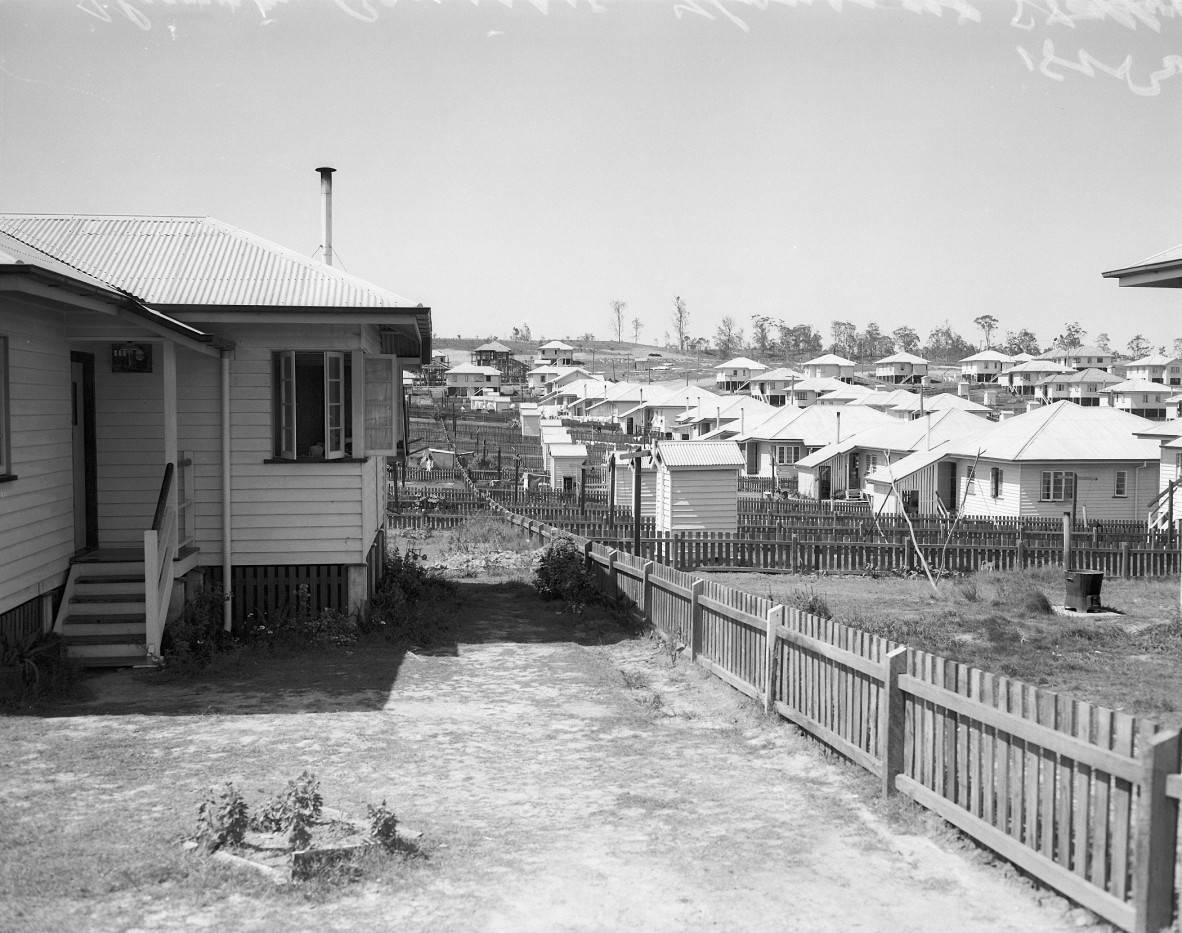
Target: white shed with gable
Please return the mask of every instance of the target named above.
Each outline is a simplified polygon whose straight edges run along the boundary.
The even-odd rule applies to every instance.
[[[703,531],[736,533],[738,524],[737,513],[738,477],[745,460],[738,444],[732,441],[657,441],[654,446],[654,461],[656,468],[656,528],[660,531]]]

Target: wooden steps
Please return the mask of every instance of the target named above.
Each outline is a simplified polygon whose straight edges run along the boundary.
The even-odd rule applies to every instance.
[[[60,633],[67,646],[67,656],[86,667],[136,666],[150,663],[147,652],[144,573],[142,561],[120,559],[106,561],[84,560],[77,565],[73,594],[68,601],[68,613],[61,626]]]

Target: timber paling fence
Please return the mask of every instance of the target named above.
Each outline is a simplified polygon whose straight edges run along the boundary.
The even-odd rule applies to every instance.
[[[1033,876],[1126,931],[1154,933],[1171,924],[1174,913],[1179,804],[1182,799],[1182,741],[1177,731],[1159,731],[1157,724],[970,667],[745,593],[600,542],[574,537],[601,592],[630,603],[667,638],[688,649],[689,658],[877,776],[884,794],[904,794]],[[505,518],[545,543],[567,532],[499,508]]]

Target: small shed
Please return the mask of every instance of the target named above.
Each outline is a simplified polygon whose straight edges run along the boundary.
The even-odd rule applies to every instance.
[[[656,469],[651,458],[646,457],[636,461],[623,459],[625,451],[616,451],[609,454],[610,479],[614,493],[613,503],[618,508],[631,510],[634,498],[634,483],[633,462],[639,463],[641,472],[641,494],[640,513],[641,517],[654,517],[656,510]]]
[[[737,507],[739,473],[745,461],[738,444],[733,441],[656,441],[653,458],[656,469],[656,528],[660,531],[703,531],[736,533],[738,528]]]
[[[549,446],[549,471],[551,487],[556,491],[571,492],[577,491],[580,480],[580,471],[586,464],[588,452],[585,445],[577,443],[557,443]]]
[[[532,403],[522,403],[520,407],[520,418],[523,437],[540,437],[541,412],[539,406]]]

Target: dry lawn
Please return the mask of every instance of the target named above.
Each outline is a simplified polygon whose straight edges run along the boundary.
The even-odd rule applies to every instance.
[[[279,656],[242,655],[197,681],[165,681],[148,673],[125,671],[90,676],[73,701],[0,719],[0,931],[237,929],[252,930],[755,930],[1065,931],[1088,919],[1062,900],[1028,884],[904,804],[878,805],[868,777],[746,703],[739,695],[646,637],[622,638],[610,615],[561,612],[509,576],[488,571],[458,582],[458,639],[440,651],[405,653],[376,642],[351,651]],[[317,774],[326,804],[355,813],[384,798],[405,823],[421,831],[422,858],[373,864],[362,882],[277,887],[183,849],[205,789],[232,780],[253,804],[270,796],[306,768]],[[441,536],[418,544],[453,553],[463,542]]]

